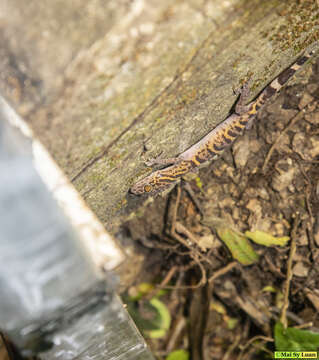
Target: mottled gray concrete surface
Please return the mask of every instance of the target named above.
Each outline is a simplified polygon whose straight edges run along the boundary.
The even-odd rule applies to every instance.
[[[282,2],[273,0],[225,1],[210,1],[192,0],[179,2],[142,0],[116,2],[90,1],[63,2],[11,1],[2,0],[0,11],[1,70],[0,90],[26,119],[97,215],[109,229],[113,230],[144,201],[127,195],[128,188],[138,179],[150,171],[143,164],[144,160],[162,153],[163,157],[176,155],[189,147],[225,118],[236,98],[233,91],[246,79],[252,77],[252,96],[256,95],[264,86],[293,61],[301,51],[318,38],[318,8],[314,1],[290,1]]]

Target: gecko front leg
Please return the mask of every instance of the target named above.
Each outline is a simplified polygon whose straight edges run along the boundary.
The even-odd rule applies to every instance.
[[[235,106],[235,113],[239,115],[242,115],[250,110],[251,104],[252,103],[247,104],[247,100],[248,101],[251,94],[250,93],[250,82],[252,81],[248,80],[250,81],[245,82],[241,88],[234,93],[239,94],[239,98]]]
[[[150,159],[144,163],[148,166],[160,165],[165,166],[166,166],[174,164],[182,160],[178,157],[166,158],[155,157],[157,158],[154,158]]]
[[[253,101],[245,105],[251,94],[250,93],[250,81],[251,83],[250,79],[249,81],[245,83],[241,89],[239,90],[240,96],[240,97],[235,107],[235,113],[239,115],[240,116],[246,116],[247,114],[248,120],[248,121],[245,127],[247,130],[251,129],[257,114],[256,103],[256,101]]]

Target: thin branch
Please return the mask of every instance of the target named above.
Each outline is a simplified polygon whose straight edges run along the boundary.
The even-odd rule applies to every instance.
[[[296,251],[296,234],[298,226],[300,222],[300,218],[298,213],[297,212],[295,217],[292,231],[291,236],[290,251],[288,260],[287,265],[287,278],[285,283],[284,294],[284,298],[281,315],[280,320],[282,324],[283,324],[286,329],[287,326],[287,310],[289,306],[289,293],[291,280],[293,275],[292,270],[292,264],[294,255]]]

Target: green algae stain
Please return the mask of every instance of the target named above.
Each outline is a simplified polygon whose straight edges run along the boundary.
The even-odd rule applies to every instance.
[[[319,39],[319,8],[317,2],[312,0],[305,0],[303,1],[295,1],[283,7],[281,11],[278,12],[278,15],[283,18],[283,23],[274,28],[274,32],[269,36],[269,40],[273,42],[276,47],[278,52],[288,49],[293,48],[296,54]]]

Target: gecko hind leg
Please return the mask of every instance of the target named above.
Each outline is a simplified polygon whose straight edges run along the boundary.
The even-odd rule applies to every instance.
[[[246,130],[250,130],[252,127],[256,118],[256,116],[255,116],[251,118],[250,118],[245,127]]]

